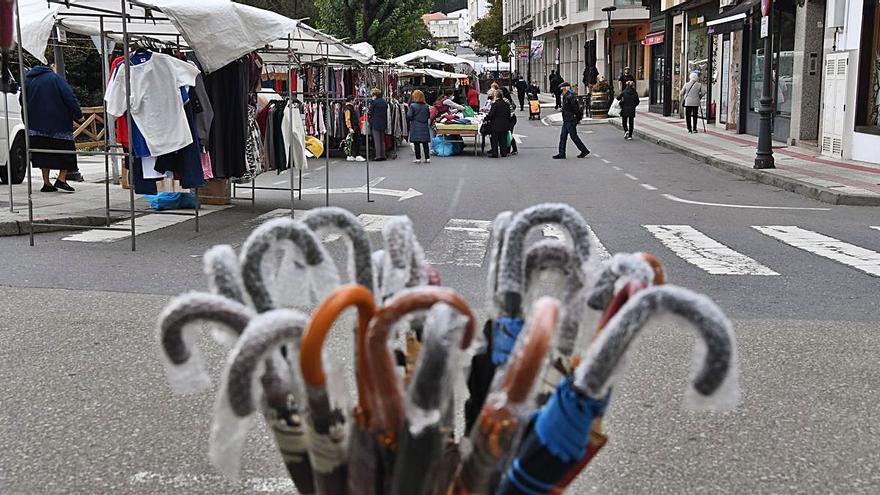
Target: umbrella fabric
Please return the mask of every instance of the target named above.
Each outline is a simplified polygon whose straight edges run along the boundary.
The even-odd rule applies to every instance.
[[[559,303],[554,298],[542,297],[533,306],[528,329],[508,365],[506,372],[500,380],[500,389],[488,397],[482,412],[470,435],[472,450],[465,460],[450,490],[450,494],[490,493],[492,476],[501,462],[510,455],[510,450],[520,431],[524,415],[524,406],[543,367],[552,336],[559,319]]]
[[[350,306],[356,306],[358,311],[358,328],[356,342],[358,360],[357,365],[358,403],[354,409],[355,424],[353,428],[358,429],[370,422],[370,411],[365,399],[371,386],[364,362],[364,336],[369,322],[375,311],[374,297],[366,287],[354,284],[337,287],[315,310],[303,341],[300,354],[300,364],[306,389],[309,411],[306,426],[307,435],[318,493],[325,494],[346,493],[349,486],[348,457],[352,452],[357,453],[364,449],[356,448],[348,451],[349,438],[344,412],[332,403],[322,360],[322,346],[331,327],[340,314]],[[350,481],[369,488],[377,483],[370,477],[376,472],[368,453],[365,458],[358,458]],[[354,439],[359,440],[363,436],[357,435]],[[367,470],[359,471],[363,466]]]

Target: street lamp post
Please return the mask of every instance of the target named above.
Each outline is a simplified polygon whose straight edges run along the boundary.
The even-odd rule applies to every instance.
[[[773,9],[772,0],[761,0],[762,24],[766,22],[766,36],[764,40],[764,49],[763,72],[762,91],[759,110],[760,118],[756,155],[753,168],[758,169],[764,169],[775,168],[771,134],[773,106],[774,98],[772,94],[773,88],[772,82],[773,30]]]
[[[611,23],[611,18],[612,12],[616,11],[617,7],[613,5],[600,9],[607,14],[607,18],[608,26],[606,30],[606,67],[607,81],[611,87],[612,74],[611,61],[612,54],[611,47],[611,41],[613,33],[613,29]]]

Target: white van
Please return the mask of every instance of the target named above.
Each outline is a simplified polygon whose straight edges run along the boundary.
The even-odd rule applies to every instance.
[[[7,127],[5,121],[0,120],[0,184],[7,184],[9,180],[9,169],[11,163],[11,179],[13,184],[21,184],[26,177],[27,169],[25,147],[25,128],[22,120],[19,99],[19,91],[17,83],[13,83],[13,86],[8,93],[3,93],[7,101],[9,133],[12,137],[10,154],[9,140],[7,136]],[[3,108],[0,106],[0,119],[7,118],[3,113]]]

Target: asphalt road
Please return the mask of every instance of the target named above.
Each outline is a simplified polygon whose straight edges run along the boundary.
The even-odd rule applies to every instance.
[[[450,219],[492,220],[498,212],[548,201],[569,203],[582,213],[609,252],[648,250],[665,261],[670,282],[706,293],[718,302],[735,324],[739,349],[743,402],[735,412],[720,414],[688,412],[681,405],[693,344],[692,334],[668,319],[644,335],[605,420],[610,440],[570,493],[877,493],[880,489],[880,421],[878,417],[880,370],[879,278],[870,274],[870,259],[860,269],[781,242],[754,226],[793,226],[875,252],[880,251],[879,210],[826,205],[771,187],[748,182],[641,141],[623,141],[619,132],[607,125],[581,126],[582,136],[597,157],[553,161],[559,128],[521,118],[516,132],[525,136],[518,156],[500,160],[468,156],[435,159],[428,165],[414,165],[406,149],[400,149],[400,158],[371,166],[371,178],[386,177],[377,187],[398,191],[416,190],[423,195],[400,201],[394,196],[376,195],[370,204],[361,193],[333,194],[331,202],[360,214],[409,215],[429,255],[445,244],[444,227]],[[156,355],[155,319],[172,294],[205,287],[200,255],[214,243],[240,245],[255,225],[254,217],[290,206],[286,193],[260,193],[254,211],[247,204],[205,216],[198,234],[190,221],[138,236],[138,253],[128,251],[128,242],[82,243],[63,240],[69,233],[40,234],[32,249],[25,238],[0,238],[3,266],[0,279],[0,493],[292,493],[265,429],[256,424],[246,445],[241,484],[226,482],[211,469],[206,454],[213,395],[173,396]],[[686,260],[644,226],[687,226],[777,275],[714,274]],[[457,289],[477,308],[484,307],[486,262],[480,267],[440,265],[443,283]],[[331,162],[331,188],[355,188],[366,184],[364,164]],[[203,338],[203,350],[216,378],[222,363],[223,349]],[[324,187],[323,160],[309,169],[304,188]],[[324,205],[323,195],[308,194],[294,206],[305,209]],[[350,355],[350,343],[338,334],[331,343],[335,355]],[[738,208],[682,202],[706,203],[803,209]],[[703,252],[724,257],[725,250],[703,244]],[[261,176],[261,183],[273,184],[287,177]],[[329,244],[338,259],[344,254],[340,242]]]

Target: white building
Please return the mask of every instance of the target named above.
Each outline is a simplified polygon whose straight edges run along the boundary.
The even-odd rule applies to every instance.
[[[469,24],[470,28],[473,28],[474,24],[486,15],[489,9],[489,2],[486,0],[468,0],[468,6]]]
[[[458,26],[458,42],[468,41],[471,39],[470,34],[470,15],[468,9],[459,9],[461,10],[454,11],[447,14],[447,17],[453,19],[457,20]]]
[[[439,18],[435,18],[428,21],[428,29],[431,35],[435,40],[453,43],[457,43],[459,38],[459,22],[457,18],[451,18],[447,16]]]
[[[829,0],[826,6],[822,101],[820,131],[820,145],[823,154],[880,164],[880,77],[880,4],[875,0]]]

